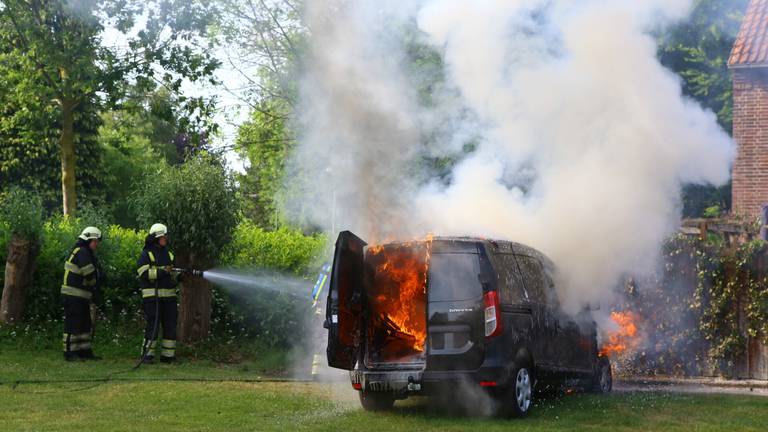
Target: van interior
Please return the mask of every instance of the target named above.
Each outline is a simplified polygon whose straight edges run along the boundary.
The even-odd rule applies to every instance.
[[[387,365],[418,364],[424,363],[426,358],[427,314],[427,273],[429,262],[429,244],[425,242],[411,242],[369,248],[366,253],[365,288],[367,295],[367,341],[365,361],[369,367],[386,367]]]

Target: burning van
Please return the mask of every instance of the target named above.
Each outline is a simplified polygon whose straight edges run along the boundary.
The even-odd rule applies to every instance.
[[[522,416],[530,410],[534,387],[577,379],[596,392],[609,392],[612,386],[611,366],[607,358],[599,354],[596,338],[596,327],[587,309],[578,317],[571,318],[561,312],[556,295],[551,261],[534,249],[512,242],[470,238],[430,238],[419,241],[370,246],[350,232],[342,232],[337,240],[328,298],[325,325],[329,331],[327,353],[329,366],[350,371],[352,385],[359,393],[362,406],[369,410],[389,409],[395,400],[414,395],[432,395],[448,391],[460,398],[470,385],[489,395],[501,412]]]

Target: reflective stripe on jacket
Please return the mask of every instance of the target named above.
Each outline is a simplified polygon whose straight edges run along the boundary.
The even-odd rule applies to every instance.
[[[64,273],[63,282],[60,293],[66,295],[90,300],[93,295],[93,288],[97,285],[98,273],[96,263],[92,251],[86,246],[79,246],[74,249],[64,264]]]
[[[147,298],[156,297],[155,289],[158,289],[157,295],[164,298],[175,297],[177,283],[175,275],[166,271],[166,266],[174,266],[174,255],[166,248],[154,245],[144,249],[137,263],[138,268],[137,272],[142,290],[142,297]]]

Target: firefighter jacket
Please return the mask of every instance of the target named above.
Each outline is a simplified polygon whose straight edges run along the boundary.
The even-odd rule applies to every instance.
[[[98,284],[100,279],[98,263],[94,254],[85,241],[79,241],[64,264],[64,273],[63,284],[61,290],[62,295],[80,298],[90,301],[98,290]]]
[[[174,266],[174,257],[167,247],[162,247],[156,244],[150,244],[144,248],[137,263],[138,269],[137,271],[140,283],[142,296],[145,299],[157,297],[164,298],[176,298],[177,277],[165,268]]]

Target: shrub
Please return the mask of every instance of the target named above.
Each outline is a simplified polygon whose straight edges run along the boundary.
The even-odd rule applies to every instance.
[[[238,268],[265,268],[286,271],[296,274],[304,274],[319,267],[322,256],[328,242],[326,237],[321,235],[305,236],[301,232],[283,228],[273,231],[266,231],[249,221],[243,221],[235,230],[231,242],[225,249],[222,262],[227,265]]]
[[[43,210],[42,201],[39,195],[24,190],[19,188],[12,188],[2,196],[0,204],[0,220],[2,220],[7,230],[29,240],[37,240],[40,234],[43,223]]]
[[[200,157],[190,160],[180,166],[164,168],[133,197],[135,205],[139,212],[141,222],[147,227],[158,222],[167,225],[172,237],[174,251],[179,259],[181,265],[196,267],[210,266],[216,262],[222,249],[230,240],[232,232],[237,225],[238,207],[234,182],[221,163],[209,157]]]
[[[253,336],[266,346],[287,348],[298,341],[296,335],[307,335],[306,326],[314,315],[309,298],[303,298],[288,294],[260,290],[232,291],[219,287],[214,292],[214,311],[219,310],[213,324],[220,328],[220,333],[230,337]],[[233,235],[232,241],[224,250],[223,264],[239,269],[260,272],[266,270],[282,272],[284,280],[296,283],[297,279],[304,277],[308,296],[315,281],[314,276],[326,258],[327,238],[321,235],[305,236],[301,232],[283,228],[273,231],[265,231],[252,222],[244,221],[239,224]]]
[[[138,286],[135,276],[136,261],[143,245],[142,234],[133,230],[113,225],[105,226],[85,217],[76,219],[58,217],[48,221],[43,228],[42,243],[27,310],[27,315],[31,320],[44,319],[60,319],[59,291],[63,280],[63,264],[70,254],[79,234],[85,226],[94,225],[101,229],[104,237],[97,251],[99,262],[106,274],[106,279],[102,288],[105,302],[103,310],[110,318],[117,319],[121,316],[138,316],[138,297],[136,293]]]
[[[94,212],[82,211],[79,218],[54,217],[46,222],[41,229],[40,242],[41,246],[25,316],[29,328],[38,330],[27,336],[39,339],[60,332],[62,314],[59,293],[63,278],[63,263],[69,255],[78,236],[85,226],[94,225],[101,229],[104,236],[96,254],[107,276],[103,287],[104,303],[101,316],[109,321],[97,323],[97,328],[106,329],[114,335],[115,344],[126,343],[139,328],[142,320],[141,304],[135,272],[137,259],[143,246],[144,232],[113,225],[107,225],[103,217]],[[297,334],[302,334],[306,331],[304,317],[312,317],[309,299],[299,299],[288,295],[257,291],[236,294],[217,286],[213,291],[212,320],[212,336],[215,341],[233,344],[248,339],[259,340],[261,346],[288,347]],[[264,231],[251,222],[241,222],[235,230],[231,243],[224,248],[223,265],[233,266],[245,270],[258,268],[283,272],[294,281],[303,277],[309,294],[317,271],[326,256],[326,238],[322,236],[304,236],[300,232],[285,228],[275,231]],[[4,247],[8,237],[8,230],[0,230],[0,247]],[[5,257],[5,248],[0,250],[0,256]]]

